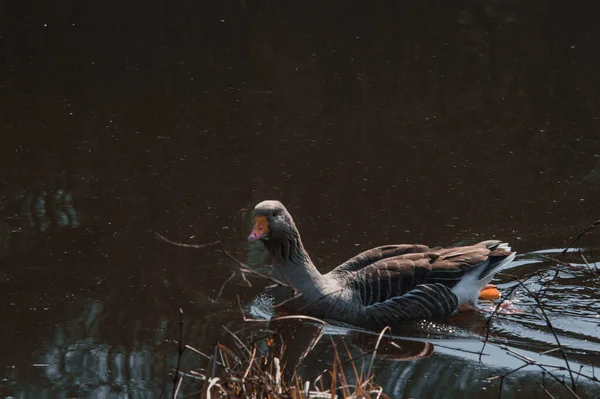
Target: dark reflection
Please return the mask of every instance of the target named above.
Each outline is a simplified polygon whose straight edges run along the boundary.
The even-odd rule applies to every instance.
[[[287,380],[291,381],[298,367],[323,336],[324,330],[323,325],[311,323],[301,319],[284,319],[274,319],[269,322],[269,327],[271,334],[275,354],[281,354],[282,365],[284,365],[284,374]]]
[[[74,203],[72,193],[64,188],[55,188],[48,190],[25,190],[8,198],[4,198],[0,204],[0,256],[30,250],[41,240],[53,233],[57,233],[67,229],[72,229],[80,226],[78,215]]]
[[[348,336],[351,342],[359,348],[363,353],[370,354],[376,351],[377,358],[398,361],[404,361],[415,360],[428,357],[434,352],[434,345],[430,343],[416,340],[412,341],[386,336],[379,337],[368,334],[352,331]]]
[[[148,397],[158,394],[175,359],[179,307],[186,314],[185,341],[208,352],[223,335],[222,324],[234,331],[243,327],[236,299],[247,305],[268,283],[258,280],[248,288],[236,277],[217,295],[237,265],[214,247],[198,250],[170,246],[154,237],[155,230],[175,241],[201,244],[220,240],[233,255],[258,268],[270,263],[259,245],[247,248],[248,210],[263,199],[279,199],[289,207],[317,266],[324,272],[361,250],[393,242],[446,246],[489,238],[507,240],[521,255],[544,248],[561,248],[592,220],[597,220],[599,156],[597,74],[599,69],[597,5],[531,1],[384,2],[373,5],[346,2],[300,3],[231,1],[164,3],[117,2],[98,3],[11,2],[0,7],[0,301],[0,395],[19,397]],[[399,330],[397,334],[435,344],[435,352],[426,358],[397,362],[398,352],[377,360],[375,375],[392,397],[497,397],[498,380],[486,380],[493,373],[515,367],[499,350],[481,366],[469,353],[442,348],[482,334],[489,305],[484,304],[478,313]],[[582,269],[562,276],[547,290],[548,310],[574,364],[597,365],[600,332],[597,281],[575,253],[570,259]],[[511,309],[492,324],[493,341],[536,354],[554,345],[553,333],[527,312],[534,303],[518,291]],[[539,272],[530,287],[540,290],[552,277],[551,262],[524,255],[512,271],[519,276]],[[516,373],[505,381],[505,395],[539,395],[539,373]],[[322,337],[298,368],[322,368],[331,355],[331,341]],[[354,337],[346,338],[354,355],[367,356],[372,345]],[[598,248],[595,232],[578,244],[583,248]],[[583,398],[599,395],[593,383],[577,393]],[[505,275],[497,281],[503,293],[515,284]],[[418,344],[398,344],[413,356],[422,352]],[[197,367],[197,358],[185,355],[186,368]],[[595,268],[596,250],[587,259]],[[477,339],[465,348],[477,351]]]
[[[326,327],[295,316],[284,316],[270,321],[269,326],[275,345],[275,353],[281,353],[283,364],[287,364],[286,373],[289,379],[304,360],[321,340],[326,332]],[[376,353],[378,359],[386,359],[396,361],[406,361],[420,359],[430,356],[434,350],[434,345],[430,343],[416,340],[405,340],[387,335],[380,337],[371,333],[352,330],[344,334],[344,340],[356,352],[351,358],[347,359],[347,363],[357,363],[360,358],[359,365],[364,362],[364,357]],[[349,349],[348,345],[337,344],[336,349],[341,357],[347,357]],[[334,335],[328,334],[327,340]]]

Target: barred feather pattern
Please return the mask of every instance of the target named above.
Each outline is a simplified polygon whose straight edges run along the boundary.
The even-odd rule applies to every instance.
[[[430,250],[430,248],[424,245],[414,244],[398,244],[396,245],[389,245],[372,248],[357,255],[348,260],[334,269],[335,274],[339,274],[361,270],[366,266],[370,265],[378,261],[401,255],[412,253],[422,253]]]
[[[450,289],[444,285],[436,283],[437,284],[424,284],[418,285],[412,290],[401,296],[392,298],[385,301],[364,307],[364,322],[372,327],[377,328],[394,325],[401,321],[413,320],[424,318],[439,317],[452,315],[456,310],[458,306],[458,299]]]
[[[459,305],[476,303],[480,289],[505,265],[514,259],[515,255],[507,244],[494,239],[468,246],[445,248],[411,244],[389,245],[370,249],[359,254],[325,274],[320,273],[310,259],[291,216],[279,201],[263,201],[255,207],[253,214],[263,216],[268,220],[269,236],[261,240],[273,257],[273,276],[294,288],[293,295],[299,297],[285,302],[285,307],[294,311],[349,323],[369,328],[378,328],[410,320],[454,315]]]
[[[394,262],[389,261],[384,263],[367,266],[359,272],[355,273],[353,277],[349,282],[350,287],[359,294],[361,304],[368,305],[384,301],[390,298],[404,294],[408,292],[421,282],[422,277],[419,269],[414,269],[414,263],[408,260],[399,260]]]

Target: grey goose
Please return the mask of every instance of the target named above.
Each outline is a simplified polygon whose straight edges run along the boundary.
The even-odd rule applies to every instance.
[[[283,305],[290,311],[347,323],[366,328],[381,328],[410,320],[454,315],[461,306],[472,306],[476,304],[481,290],[486,287],[496,273],[513,260],[516,255],[507,244],[496,240],[487,240],[474,245],[448,248],[431,248],[425,245],[405,244],[381,246],[362,252],[325,274],[318,271],[304,247],[292,216],[280,202],[271,200],[258,203],[253,210],[254,226],[248,238],[249,242],[261,241],[270,253],[273,261],[272,272],[273,278],[294,289],[294,296],[287,299]]]

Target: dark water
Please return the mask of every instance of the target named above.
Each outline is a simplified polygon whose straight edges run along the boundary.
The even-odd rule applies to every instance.
[[[533,252],[565,247],[571,238],[600,216],[600,104],[598,74],[600,67],[598,10],[556,1],[379,2],[375,4],[250,2],[63,2],[59,6],[43,1],[0,3],[0,395],[19,398],[90,397],[153,397],[159,394],[175,361],[179,307],[186,315],[185,342],[209,352],[224,336],[222,324],[235,330],[243,327],[236,296],[248,305],[267,283],[256,281],[252,289],[233,279],[218,299],[219,288],[237,266],[215,247],[192,249],[176,247],[156,239],[153,230],[179,241],[200,244],[218,240],[239,259],[256,260],[245,242],[249,226],[248,209],[263,198],[281,199],[292,212],[312,257],[324,272],[363,249],[387,243],[414,242],[432,245],[449,245],[493,238],[507,240],[522,255],[512,272],[522,276],[540,269],[531,290],[553,276],[553,262],[538,263]],[[466,349],[478,351],[486,313],[481,313],[422,328],[404,337],[430,341],[437,345],[431,357],[414,361],[377,360],[375,373],[391,397],[497,397],[499,381],[486,379],[522,365],[496,347],[481,365]],[[600,364],[600,315],[598,283],[576,255],[581,270],[562,275],[548,292],[548,311],[576,370]],[[554,347],[555,339],[542,322],[530,314],[509,314],[492,324],[493,340],[532,355]],[[504,382],[505,396],[542,395],[540,370],[533,366],[515,373]],[[322,339],[305,361],[323,368],[331,358],[330,341]],[[599,384],[579,380],[581,398],[600,395]],[[530,311],[532,301],[525,293],[517,290],[514,306]],[[598,247],[598,236],[591,234],[577,244],[587,250]],[[498,280],[504,293],[516,282],[505,275]],[[202,359],[186,358],[187,367],[203,367]],[[569,395],[560,385],[547,384],[556,395]],[[561,361],[555,351],[543,360]],[[360,347],[359,338],[346,337]]]

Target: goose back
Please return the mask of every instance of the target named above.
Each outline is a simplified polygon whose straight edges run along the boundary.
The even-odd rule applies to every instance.
[[[341,275],[360,270],[367,266],[371,265],[376,262],[384,259],[410,253],[422,253],[430,250],[430,248],[424,245],[414,244],[400,244],[396,245],[389,245],[376,247],[365,251],[355,256],[338,266],[330,272],[333,275]]]
[[[510,252],[495,248],[501,242],[487,241],[475,245],[445,249],[441,248],[430,250],[425,246],[412,245],[379,247],[361,254],[340,266],[324,277],[329,278],[334,278],[338,281],[343,280],[346,287],[354,293],[355,301],[365,306],[372,305],[399,296],[405,295],[420,284],[440,284],[450,288],[454,287],[465,275],[472,268],[486,265],[493,265],[508,256]],[[385,256],[395,252],[403,252],[399,255]],[[369,260],[379,258],[378,260],[370,264],[366,264]],[[361,262],[362,268],[356,269]],[[344,273],[338,272],[343,267]]]

